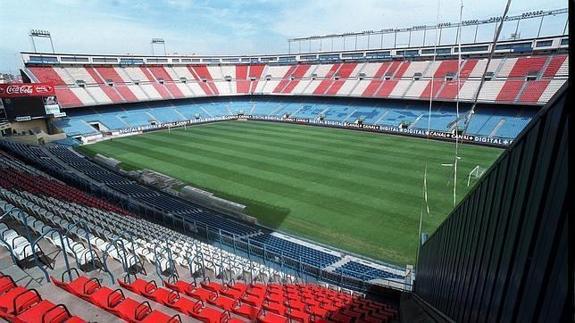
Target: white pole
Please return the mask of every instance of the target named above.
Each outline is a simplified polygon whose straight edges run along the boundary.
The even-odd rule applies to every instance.
[[[458,61],[457,84],[456,111],[455,137],[455,148],[454,169],[453,192],[453,205],[455,206],[457,202],[457,172],[459,141],[458,138],[459,107],[460,100],[459,93],[461,86],[461,81],[460,83],[461,75],[462,64],[461,49],[461,32],[458,32],[458,40],[457,38],[458,46]],[[462,22],[463,0],[460,0],[460,18],[459,22],[461,27]]]

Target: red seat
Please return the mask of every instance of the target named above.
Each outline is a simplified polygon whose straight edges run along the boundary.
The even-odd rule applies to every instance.
[[[117,280],[121,286],[133,292],[153,300],[183,313],[187,314],[192,310],[195,303],[187,298],[181,298],[177,290],[172,290],[157,286],[154,280],[148,281],[141,279],[137,279],[131,283],[127,283]],[[138,304],[136,301],[126,300],[116,307],[116,311],[128,312],[133,309],[135,314],[141,318],[137,319],[142,322],[177,322],[181,320],[178,315],[171,317],[159,311],[152,311],[147,302]],[[149,310],[147,314],[145,308],[147,306]]]
[[[318,305],[316,306],[312,306],[308,307],[308,313],[309,313],[319,318],[327,318],[329,311],[325,309]]]
[[[258,322],[265,323],[287,323],[289,320],[285,317],[275,313],[263,310],[258,314],[257,320]]]
[[[349,323],[353,322],[354,319],[353,318],[343,314],[339,312],[333,312],[330,316],[329,318],[334,321],[338,322]]]
[[[203,301],[207,301],[207,300],[212,293],[212,291],[199,287],[190,287],[192,288],[185,291],[186,295],[188,295],[192,297]]]
[[[117,316],[130,322],[140,321],[147,317],[152,311],[150,304],[147,302],[142,302],[142,303],[130,298],[126,298],[114,307],[113,311]]]
[[[248,289],[257,290],[261,290],[265,291],[267,288],[267,286],[263,284],[253,283],[248,285],[246,290]]]
[[[209,323],[220,323],[223,313],[223,312],[218,310],[206,307],[202,300],[198,300],[195,305],[193,309],[188,313],[193,317],[204,322]]]
[[[288,299],[290,301],[299,301],[302,297],[303,296],[299,293],[288,292],[285,296],[284,294],[284,298]]]
[[[64,289],[69,292],[84,299],[88,299],[93,293],[101,287],[100,282],[95,278],[90,279],[83,276],[81,276],[68,283],[62,282],[52,277],[53,283],[59,287]]]
[[[179,316],[170,317],[162,312],[152,311],[150,304],[146,302],[141,303],[133,299],[125,297],[121,289],[112,290],[107,287],[102,287],[97,290],[89,297],[89,301],[98,306],[129,322],[154,322],[163,323],[180,321]]]
[[[247,295],[248,294],[253,295],[261,298],[265,297],[266,293],[266,288],[256,287],[253,286],[246,290]],[[269,289],[267,290],[271,292]]]
[[[240,292],[243,294],[250,286],[250,285],[240,282],[236,282],[232,283],[226,284],[223,289],[225,289],[229,288]]]
[[[241,299],[241,301],[256,307],[261,307],[262,304],[264,300],[264,296],[263,295],[261,296],[252,295],[248,293],[246,293]]]
[[[142,294],[146,288],[147,285],[153,282],[153,281],[149,282],[142,279],[136,278],[132,283],[128,283],[124,282],[119,279],[118,278],[118,282],[122,287],[127,289],[137,294]]]
[[[158,288],[157,286],[153,285],[156,288],[152,289],[151,290],[149,286],[147,289],[142,295],[153,300],[157,302],[166,304],[166,303],[170,302],[171,295],[174,293],[178,293],[176,291],[172,291],[164,288]]]
[[[213,292],[210,296],[207,301],[211,304],[215,305],[225,310],[230,311],[231,311],[236,301],[234,299],[221,295],[217,292]]]
[[[206,301],[209,297],[212,292],[208,290],[201,287],[197,287],[195,283],[189,283],[182,281],[178,281],[173,284],[164,281],[164,285],[169,288],[185,294],[199,300]]]
[[[269,311],[282,315],[285,313],[286,309],[286,307],[281,303],[271,302],[269,301],[265,301],[263,304],[263,308],[264,308]]]
[[[11,289],[2,295],[0,297],[0,317],[9,318],[13,317],[21,313],[31,307],[37,304],[41,301],[41,297],[36,290],[29,290],[23,287],[18,286]]]
[[[295,310],[304,311],[307,306],[308,305],[304,303],[299,301],[293,300],[287,300],[285,304],[290,308]]]
[[[310,315],[304,312],[304,311],[288,308],[285,315],[289,318],[297,322],[301,322],[308,323],[310,319]]]
[[[179,315],[175,315],[171,317],[168,315],[162,312],[155,310],[148,315],[143,319],[138,322],[143,323],[177,323],[181,322],[181,319]]]
[[[339,312],[345,315],[354,318],[358,319],[357,318],[361,317],[362,313],[350,309],[346,309],[348,308],[342,310]]]
[[[176,281],[175,283],[171,283],[164,281],[163,282],[164,286],[165,286],[170,289],[175,290],[181,293],[185,293],[185,292],[188,288],[192,288],[189,286],[192,284],[179,280],[181,281]]]
[[[266,299],[272,302],[279,303],[283,303],[285,299],[284,298],[283,294],[272,293],[268,293],[266,296]]]
[[[325,302],[323,302],[320,306],[328,311],[333,312],[335,312],[339,310],[340,308],[341,307],[335,306],[333,304]],[[329,301],[328,299],[327,301]]]
[[[4,275],[0,276],[0,295],[4,294],[6,292],[11,289],[16,287],[17,286],[10,276],[7,276]]]
[[[7,276],[0,273],[0,318],[4,318],[10,321],[21,322],[42,322],[53,323],[68,322],[72,323],[79,322],[85,322],[81,318],[72,316],[64,305],[55,305],[51,302],[47,300],[42,300],[42,298],[36,290],[17,286],[10,276]]]
[[[88,300],[92,303],[108,311],[113,312],[115,307],[125,299],[124,295],[120,289],[113,290],[107,287],[102,287],[97,290],[91,295],[90,295]]]
[[[196,302],[188,298],[182,297],[180,295],[177,291],[174,290],[168,297],[164,304],[165,305],[178,311],[187,314],[191,311],[192,311],[194,307]]]
[[[164,303],[164,304],[169,302],[170,294],[174,292],[164,288],[159,288],[154,280],[148,281],[141,279],[136,279],[135,281],[129,284],[118,280],[119,284],[123,287],[133,292],[141,295],[160,303]]]
[[[238,289],[231,287],[226,286],[219,292],[223,295],[230,297],[234,299],[238,299],[242,297],[242,296],[245,292],[246,288],[242,289]]]
[[[258,312],[258,308],[248,304],[240,301],[241,300],[237,300],[234,304],[232,311],[234,313],[250,319],[250,320],[254,320],[257,318]]]
[[[15,318],[21,322],[32,323],[73,323],[86,322],[80,318],[72,316],[64,305],[55,305],[49,301],[44,300],[20,314]]]
[[[208,278],[206,281],[203,281],[199,284],[204,288],[209,290],[211,291],[218,292],[224,287],[219,283],[215,282],[211,282]]]

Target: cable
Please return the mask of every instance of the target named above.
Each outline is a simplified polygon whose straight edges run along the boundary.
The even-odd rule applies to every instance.
[[[427,131],[426,133],[427,141],[429,141],[431,137],[430,135],[431,129],[431,116],[433,103],[434,83],[435,75],[431,75],[430,87],[429,100],[429,106],[427,122]],[[428,201],[427,181],[428,165],[428,160],[426,160],[425,168],[424,173],[424,188],[423,186],[424,194],[424,200],[426,208],[427,215],[430,215],[430,209]],[[431,66],[435,66],[437,54],[437,48],[439,44],[440,38],[440,33],[436,32],[436,40],[434,46],[434,51],[433,58]],[[441,9],[441,0],[438,0],[437,8],[437,12],[436,19],[438,25],[439,21]]]
[[[434,75],[432,75],[431,80],[430,86],[429,101],[429,107],[427,125],[426,140],[429,141],[430,139],[431,123],[431,116],[433,101],[433,97]],[[423,185],[423,197],[425,208],[426,213],[429,217],[430,213],[430,209],[428,199],[427,179],[428,167],[428,158],[426,161],[424,170]],[[419,253],[419,248],[421,244],[421,238],[423,222],[423,209],[420,213],[419,225],[418,234],[418,246],[416,254],[416,264],[418,259]],[[433,61],[431,66],[435,65],[437,53],[437,48],[439,41],[440,34],[436,31],[436,40],[434,46]],[[437,7],[437,11],[436,20],[438,26],[439,22],[441,7],[441,0],[438,0]]]
[[[486,75],[494,53],[503,25],[508,13],[511,4],[511,0],[507,0],[507,3],[503,14],[501,18],[501,21],[496,31],[489,56],[488,55],[488,60],[486,65],[478,88],[475,94],[472,106],[470,110],[466,116],[464,125],[465,125],[464,129],[461,135],[463,136],[467,131],[470,119],[475,112],[475,110],[477,103],[479,94],[485,82],[485,75]]]
[[[469,125],[469,121],[474,112],[477,105],[478,97],[485,81],[485,75],[486,75],[494,53],[502,28],[504,22],[506,18],[511,4],[511,0],[507,0],[507,3],[499,25],[496,31],[489,56],[478,88],[475,94],[472,106],[465,119],[464,128],[460,136],[464,136],[467,131]],[[423,196],[426,208],[427,215],[430,215],[430,210],[428,200],[427,181],[428,161],[426,161],[423,184]],[[431,112],[433,100],[433,84],[434,76],[431,77],[431,86],[430,101],[428,116],[427,141],[430,139],[431,117]],[[419,250],[421,243],[421,237],[423,221],[423,210],[420,215],[418,238],[418,246],[416,254],[416,264],[419,257]],[[456,132],[456,150],[454,166],[454,200],[456,200],[456,166],[458,154],[458,136]],[[458,69],[458,85],[456,111],[458,114],[459,102],[459,92],[461,64]],[[433,64],[436,60],[436,52],[439,40],[439,36],[438,34],[434,48]],[[458,56],[459,63],[461,59],[461,46],[460,42],[461,32],[458,36],[459,40],[458,43],[459,47]],[[437,23],[439,25],[439,17],[441,0],[438,0]],[[460,17],[461,18],[463,7],[462,0],[461,0]],[[460,119],[456,119],[456,130],[459,120]]]
[[[458,129],[459,115],[459,111],[460,99],[459,94],[461,87],[461,72],[462,68],[461,43],[461,38],[462,30],[461,26],[462,22],[463,4],[463,0],[460,0],[460,7],[459,24],[460,24],[457,41],[458,45],[458,60],[457,83],[456,106],[455,139],[455,156],[453,166],[454,171],[453,174],[453,205],[455,206],[457,202],[457,165],[459,157],[458,155],[459,145],[459,136]]]

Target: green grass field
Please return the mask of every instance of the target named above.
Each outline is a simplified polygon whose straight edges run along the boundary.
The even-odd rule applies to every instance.
[[[453,208],[453,180],[452,167],[441,166],[454,160],[454,144],[424,139],[309,126],[251,121],[228,121],[152,133],[106,141],[80,148],[87,153],[99,153],[120,160],[125,168],[149,168],[180,179],[190,184],[213,192],[222,197],[247,205],[249,214],[255,216],[262,224],[359,254],[398,264],[415,263],[419,217],[423,209],[423,176],[426,162],[428,166],[428,198],[431,215],[424,218],[424,232],[432,233]],[[500,149],[463,144],[460,148],[461,159],[458,164],[458,199],[463,198],[467,191],[467,175],[477,165],[488,168],[501,153]]]

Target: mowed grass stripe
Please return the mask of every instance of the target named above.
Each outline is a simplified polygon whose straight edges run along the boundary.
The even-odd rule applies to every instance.
[[[311,156],[302,154],[294,149],[278,147],[279,142],[272,142],[268,144],[253,144],[242,139],[233,140],[233,135],[222,139],[223,135],[217,137],[201,134],[201,144],[205,149],[220,148],[233,152],[235,156],[242,156],[260,162],[269,169],[274,168],[285,169],[285,173],[289,173],[293,176],[305,177],[311,180],[317,179],[328,180],[347,179],[352,178],[361,180],[363,186],[375,186],[382,183],[375,179],[374,174],[385,176],[390,179],[402,179],[398,174],[383,168],[375,169],[362,168],[355,165],[356,160],[347,158],[340,161],[333,161],[333,158],[325,157],[319,154]],[[167,143],[173,142],[175,137],[181,149],[196,147],[199,141],[187,142],[180,141],[187,138],[186,134],[163,133],[153,138],[158,138]],[[340,184],[349,185],[358,184],[356,179],[354,182],[345,181]],[[404,183],[398,183],[399,187],[410,187]],[[413,179],[421,180],[421,176],[413,176]],[[270,164],[275,161],[283,164]],[[270,163],[263,163],[265,161]]]
[[[286,218],[274,217],[273,213],[255,214],[261,221],[291,232],[345,249],[377,258],[400,263],[412,263],[417,245],[418,218],[422,205],[422,179],[424,162],[429,160],[429,183],[431,205],[434,216],[424,219],[426,231],[431,232],[443,219],[451,207],[451,171],[439,164],[453,159],[452,144],[418,139],[296,125],[258,122],[222,122],[176,130],[151,133],[140,136],[122,138],[85,147],[91,150],[116,158],[130,165],[153,169],[181,179],[196,186],[222,193],[233,198],[255,200],[292,210]],[[461,179],[478,163],[491,163],[500,152],[479,147],[463,145],[464,159],[459,163]],[[459,181],[460,198],[466,190],[464,181]],[[476,161],[471,155],[480,155],[482,161]]]
[[[284,174],[304,178],[310,181],[325,181],[336,186],[348,187],[354,190],[363,189],[364,194],[373,197],[381,197],[383,193],[391,194],[390,198],[396,198],[397,194],[404,195],[411,194],[413,198],[421,196],[419,192],[412,192],[413,185],[421,183],[424,165],[420,159],[404,161],[401,166],[405,167],[406,163],[412,162],[421,163],[421,171],[400,175],[392,170],[387,163],[382,163],[388,167],[380,167],[378,173],[390,181],[394,181],[394,186],[385,192],[379,192],[376,188],[381,187],[382,181],[376,178],[371,171],[360,173],[354,170],[359,167],[352,164],[357,160],[347,159],[345,168],[339,165],[335,168],[328,162],[322,161],[318,163],[309,159],[304,162],[291,162],[295,159],[304,159],[295,152],[290,155],[288,149],[277,149],[276,145],[267,145],[262,148],[251,148],[251,142],[240,140],[233,143],[220,138],[224,135],[216,136],[208,136],[202,139],[202,143],[211,145],[203,148],[210,149],[218,147],[235,152],[235,156],[243,156],[247,158],[255,158],[261,163],[261,167],[267,166],[271,169],[275,166],[278,170],[284,168]],[[154,138],[165,138],[167,144],[178,138],[186,140],[186,134],[172,132],[168,133],[155,134]],[[443,183],[445,174],[430,172],[428,179],[429,185],[433,186],[435,181]],[[474,164],[467,167],[465,163],[461,163],[459,169],[460,176],[466,175]],[[183,150],[199,142],[195,139],[192,143],[180,144],[179,149]],[[279,163],[271,164],[263,163],[267,159],[275,159]],[[444,203],[444,206],[449,206],[451,202],[441,199],[436,203]],[[247,155],[244,148],[250,150]],[[272,151],[271,155],[266,153]],[[195,132],[195,137],[199,133]],[[227,137],[233,138],[233,135]],[[310,172],[314,167],[314,171]]]
[[[314,144],[313,140],[302,137],[300,141],[296,142],[283,137],[272,138],[269,136],[262,136],[262,134],[246,134],[246,132],[223,132],[210,127],[206,127],[195,131],[193,135],[183,134],[185,136],[191,136],[204,134],[209,135],[213,135],[217,133],[217,138],[240,139],[244,139],[251,145],[260,143],[263,146],[282,144],[281,148],[287,150],[304,151],[308,151],[319,157],[329,156],[346,162],[349,157],[356,158],[361,158],[359,162],[365,161],[365,166],[378,166],[376,162],[391,164],[397,161],[403,162],[407,159],[415,157],[425,156],[426,152],[419,150],[415,150],[419,153],[413,154],[409,153],[414,150],[413,148],[382,146],[372,146],[369,152],[357,151],[355,146],[337,145],[333,146],[333,149],[325,149],[325,145]],[[435,158],[425,159],[431,162],[442,162],[452,159],[454,151],[451,149],[446,149],[444,157],[433,160]],[[462,146],[461,151],[466,156],[472,146]],[[350,150],[353,152],[344,154],[334,150],[334,149],[343,151]],[[465,160],[460,161],[465,164]]]
[[[435,141],[433,145],[428,145],[426,140],[419,138],[394,135],[382,136],[378,133],[363,132],[346,129],[318,127],[317,126],[299,125],[295,130],[292,124],[250,121],[245,125],[237,123],[218,123],[210,124],[209,127],[218,128],[235,128],[236,130],[249,131],[248,129],[255,129],[260,132],[264,132],[268,135],[273,136],[291,137],[291,134],[300,138],[304,135],[303,139],[324,143],[328,145],[344,145],[357,144],[354,146],[365,148],[364,151],[368,152],[373,151],[373,144],[380,144],[384,142],[391,147],[395,147],[405,150],[407,141],[412,145],[406,146],[420,150],[425,154],[443,151],[453,154],[454,149],[454,143],[449,142]],[[471,157],[480,157],[484,156],[484,151],[489,149],[497,151],[497,148],[482,147],[470,145],[468,150]],[[283,131],[279,134],[276,127],[280,127]],[[429,158],[434,158],[434,155],[430,155]],[[313,133],[313,137],[308,135]]]
[[[361,148],[354,144],[319,142],[304,135],[290,136],[295,140],[288,140],[287,136],[283,136],[276,134],[275,137],[281,140],[285,140],[297,149],[300,147],[305,149],[309,147],[311,151],[317,154],[326,154],[342,158],[359,154],[367,161],[374,161],[378,159],[387,162],[391,162],[401,160],[407,158],[418,157],[422,155],[429,156],[428,161],[442,162],[453,158],[454,150],[454,146],[447,143],[440,143],[443,144],[442,150],[426,148],[431,145],[425,144],[425,140],[418,140],[424,144],[405,146],[391,145],[387,138],[392,136],[387,136],[376,145],[372,145],[366,148]],[[248,130],[235,135],[244,136],[249,136],[250,141],[259,138],[259,140],[272,139],[274,135],[267,133],[251,132]],[[473,156],[476,146],[466,146],[461,147],[461,153],[471,158],[478,159]],[[200,131],[213,133],[215,130],[209,127]],[[372,136],[379,136],[376,134],[369,134]],[[382,150],[387,153],[381,154]],[[375,160],[370,160],[370,158],[375,158]],[[337,151],[345,152],[344,154]],[[290,148],[288,146],[283,148]]]
[[[147,138],[146,139],[147,142],[155,147],[166,147],[168,146],[163,144],[166,144],[170,142],[154,141]],[[177,152],[171,153],[172,154],[180,154],[180,153],[184,147],[180,145],[172,143],[173,148],[168,148],[169,150],[173,150]],[[200,153],[202,156],[206,156],[206,154],[210,154],[211,152],[197,147],[192,150],[196,153]],[[237,157],[233,155],[221,155],[215,157],[218,159],[223,160],[227,157],[232,158]],[[303,190],[307,188],[307,182],[306,185],[301,185],[301,189]],[[253,172],[261,171],[263,168],[258,168],[253,170]],[[329,186],[329,189],[332,191],[334,186]],[[258,162],[259,166],[259,161],[255,160],[250,160],[254,162]],[[237,158],[233,164],[236,165]],[[138,141],[142,141],[141,137]],[[289,171],[286,175],[290,175]],[[295,171],[292,175],[297,173]],[[251,167],[248,164],[247,167]],[[349,194],[347,191],[345,194]],[[165,149],[167,148],[163,148],[161,149]],[[380,196],[383,197],[384,195]],[[192,148],[194,147],[189,147]]]
[[[401,190],[403,184],[407,183],[411,186],[420,184],[422,179],[424,166],[422,156],[417,156],[417,158],[404,158],[401,162],[394,165],[390,162],[382,160],[382,161],[367,165],[373,165],[372,169],[368,176],[374,177],[375,173],[387,172],[386,177],[389,181],[395,181],[394,186],[397,190]],[[445,178],[444,170],[432,171],[441,165],[438,161],[434,166],[430,161],[431,166],[428,175],[428,183],[430,187],[434,187],[434,182],[444,182]],[[357,164],[347,169],[346,172],[352,172],[361,176],[358,171],[360,167],[359,164],[363,162],[356,159],[361,156],[354,155],[345,158],[338,155],[333,157],[338,158],[350,165]],[[475,161],[467,163],[469,159],[464,157],[464,159],[459,161],[458,173],[461,178],[465,177],[475,165]],[[274,147],[281,146],[283,148],[274,154],[279,155],[287,153],[291,150],[297,149],[297,145],[287,146],[283,146],[280,143],[267,141],[262,147]],[[236,140],[236,143],[229,149],[234,149],[247,143],[251,146],[259,138],[243,138],[246,140]],[[396,178],[398,173],[389,171],[398,167],[402,167],[416,169],[418,172],[407,173],[403,173],[400,178]],[[203,134],[207,138],[217,138],[217,140],[225,137],[232,140],[238,136],[235,132],[229,135],[221,134],[221,130],[219,135],[211,134]],[[444,199],[438,199],[432,203],[441,203],[435,206],[442,208],[441,204],[443,201],[443,207],[451,205],[451,202]],[[192,136],[188,134],[173,134],[168,134],[164,132],[158,136]],[[319,159],[324,155],[315,153],[309,156],[314,159]],[[459,189],[466,191],[465,182],[459,181]],[[329,160],[323,159],[323,166],[331,166]],[[420,168],[417,168],[413,165],[407,165],[410,163],[421,163]],[[200,132],[196,131],[193,138],[197,140],[196,136],[202,136]],[[388,151],[381,154],[386,156],[393,155]],[[219,143],[230,144],[225,140],[220,140]],[[300,153],[295,159],[304,159]],[[451,162],[451,160],[446,158],[442,162]],[[488,165],[488,162],[483,162],[484,165]],[[311,152],[315,152],[312,148]],[[460,193],[460,197],[464,196]],[[358,181],[363,179],[358,178]],[[205,141],[207,139],[201,138]]]
[[[203,131],[209,131],[234,130],[241,134],[250,134],[265,138],[281,138],[285,140],[289,138],[293,139],[293,142],[312,145],[321,152],[333,153],[333,149],[340,149],[344,148],[362,154],[366,157],[379,157],[375,152],[380,145],[386,145],[386,149],[395,150],[407,157],[422,154],[429,155],[431,159],[435,159],[441,151],[448,155],[453,155],[454,151],[454,144],[444,142],[443,145],[427,145],[420,139],[412,145],[408,146],[400,141],[392,140],[393,136],[389,136],[383,137],[379,134],[368,133],[362,132],[338,129],[336,133],[343,132],[351,132],[356,136],[368,138],[374,137],[379,140],[367,144],[363,144],[350,141],[345,141],[345,138],[331,140],[327,137],[322,139],[315,136],[311,136],[305,132],[310,128],[320,128],[311,126],[301,126],[307,129],[284,134],[277,131],[248,127],[258,122],[247,122],[248,125],[247,129],[238,128],[227,124],[212,124],[203,128]],[[477,157],[473,155],[474,149],[470,147],[469,151],[470,157]],[[409,139],[404,136],[402,139]]]
[[[280,137],[273,138],[259,134],[251,134],[235,132],[228,132],[207,127],[203,127],[192,134],[183,134],[179,132],[182,136],[188,136],[192,137],[204,135],[219,138],[234,139],[238,142],[244,141],[252,145],[260,144],[263,147],[279,147],[287,151],[308,152],[313,153],[309,157],[320,160],[325,156],[338,160],[344,163],[348,161],[351,157],[356,165],[360,164],[365,167],[370,167],[372,171],[378,171],[382,165],[396,166],[398,167],[404,165],[405,161],[414,159],[426,154],[418,149],[416,153],[411,152],[415,149],[407,149],[404,147],[372,147],[369,152],[359,151],[355,146],[336,145],[329,149],[323,144],[316,144],[311,140],[306,140],[302,137],[299,142]],[[450,161],[453,157],[454,151],[448,149],[442,157],[426,159],[430,162],[442,163]],[[461,148],[462,156],[465,157],[466,152],[466,148]],[[464,158],[461,162],[464,167],[467,160]]]
[[[403,205],[403,201],[415,198],[405,185],[401,185],[407,193],[402,193],[397,190],[381,186],[381,181],[374,180],[371,185],[364,180],[360,182],[354,181],[353,177],[348,177],[345,172],[336,172],[324,171],[318,167],[299,163],[295,163],[272,156],[250,154],[243,150],[238,150],[231,153],[226,148],[231,146],[229,142],[218,145],[211,142],[180,144],[174,143],[165,139],[154,143],[158,145],[171,143],[177,150],[182,151],[188,148],[193,148],[195,152],[205,156],[221,159],[233,159],[235,164],[240,164],[247,167],[256,166],[254,172],[266,171],[284,175],[290,179],[299,179],[299,182],[293,181],[294,186],[310,190],[309,181],[318,186],[318,190],[329,189],[334,196],[343,199],[362,199],[364,203],[378,206],[383,202],[387,204],[397,204],[397,208]],[[239,147],[235,144],[234,149]],[[361,195],[356,194],[361,191]]]

